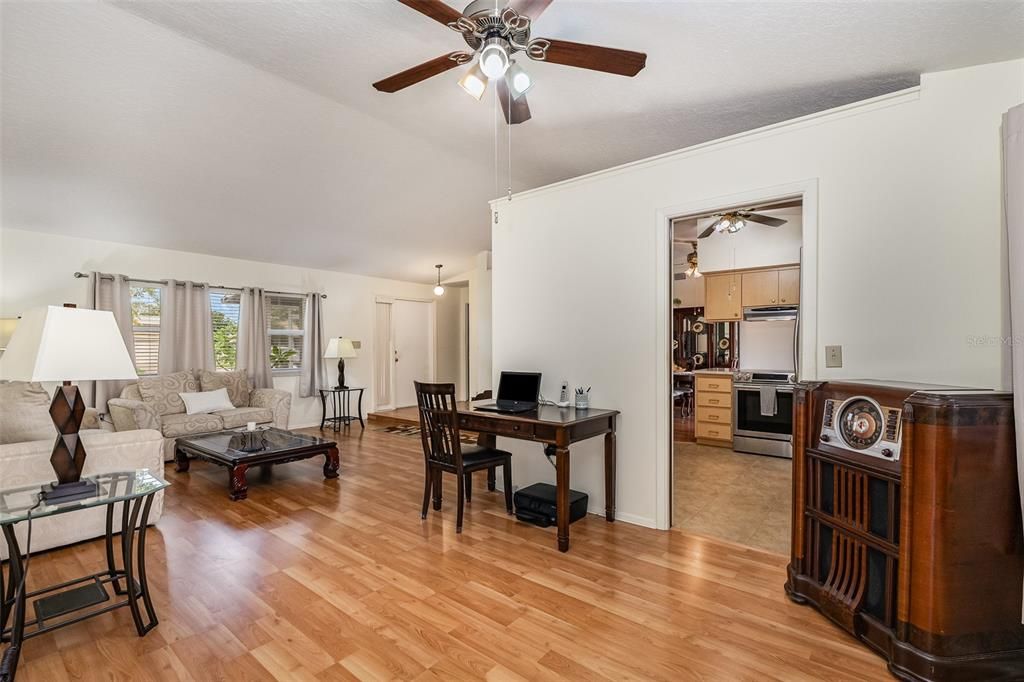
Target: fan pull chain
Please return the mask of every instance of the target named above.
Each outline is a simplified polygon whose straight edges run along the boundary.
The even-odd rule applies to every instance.
[[[507,194],[509,203],[512,201],[512,160],[511,156],[512,106],[512,88],[508,86],[508,110],[509,114],[507,124],[507,146],[508,182]]]

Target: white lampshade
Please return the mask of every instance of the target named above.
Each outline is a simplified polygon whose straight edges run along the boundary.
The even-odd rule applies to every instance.
[[[11,380],[35,381],[129,380],[138,377],[112,312],[52,306],[32,309],[21,317],[0,361],[0,378]]]
[[[324,357],[329,359],[334,358],[353,358],[357,357],[357,353],[350,339],[343,337],[335,337],[330,339]]]

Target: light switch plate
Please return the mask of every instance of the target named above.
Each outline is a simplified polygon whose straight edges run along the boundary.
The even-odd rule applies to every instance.
[[[843,366],[842,353],[842,345],[830,345],[825,347],[826,357],[826,368],[839,368]]]

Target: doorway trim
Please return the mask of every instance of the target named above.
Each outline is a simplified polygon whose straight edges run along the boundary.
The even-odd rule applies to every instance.
[[[434,382],[436,375],[437,331],[437,303],[436,298],[407,296],[376,295],[374,299],[374,329],[373,348],[375,353],[380,346],[378,337],[379,331],[376,324],[376,307],[380,304],[392,305],[397,301],[403,301],[429,304],[429,310],[428,314],[429,326],[427,340],[429,348],[430,380]],[[391,370],[389,379],[390,383],[390,401],[386,404],[379,404],[375,390],[373,402],[376,410],[395,409],[396,379],[395,372]],[[389,324],[386,353],[390,362],[394,355],[394,327],[395,321],[392,307],[392,313],[389,319]],[[378,364],[375,357],[373,364],[373,376],[374,386],[378,386]]]
[[[815,380],[818,376],[817,352],[818,344],[818,178],[804,180],[663,207],[656,211],[655,230],[655,308],[656,332],[654,361],[658,381],[656,385],[656,458],[655,515],[656,529],[667,530],[671,527],[673,431],[672,408],[672,243],[672,220],[681,216],[725,210],[741,205],[764,203],[799,197],[802,201],[802,250],[800,288],[799,380]]]

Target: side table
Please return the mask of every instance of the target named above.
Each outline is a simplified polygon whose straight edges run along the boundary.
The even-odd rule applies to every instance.
[[[358,419],[361,428],[365,428],[361,407],[364,390],[362,387],[348,387],[342,388],[332,387],[319,389],[322,407],[321,431],[328,422],[335,432],[340,431],[341,425],[349,426],[353,420]],[[357,393],[357,407],[356,414],[352,416],[351,407],[351,397],[353,393]],[[332,416],[328,416],[328,396],[330,396],[331,412]]]
[[[23,641],[125,606],[129,606],[138,636],[143,637],[158,624],[146,577],[145,544],[148,519],[155,494],[170,484],[145,469],[103,474],[90,477],[98,483],[99,491],[95,496],[63,503],[49,504],[39,499],[39,484],[0,491],[0,527],[7,544],[9,560],[6,577],[0,569],[0,641],[9,642],[13,652],[10,671],[13,680]],[[99,506],[106,506],[106,570],[29,592],[21,587],[29,562],[22,555],[15,532],[18,523]],[[115,505],[122,503],[119,548],[121,567],[115,561],[113,524]],[[26,621],[26,603],[34,598],[35,618]],[[112,584],[114,595],[126,598],[112,602],[106,584]]]

